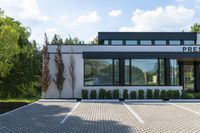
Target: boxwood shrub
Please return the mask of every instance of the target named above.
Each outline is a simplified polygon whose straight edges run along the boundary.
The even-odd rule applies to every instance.
[[[100,89],[99,92],[99,99],[105,99],[106,97],[106,90],[104,89]]]
[[[161,97],[163,100],[167,100],[167,95],[166,90],[161,90]]]
[[[144,99],[144,90],[139,90],[138,93],[138,98],[140,99]]]
[[[175,99],[179,99],[180,97],[180,95],[179,90],[175,90],[174,89],[172,98]]]
[[[128,99],[128,91],[129,90],[125,89],[123,91],[123,99]]]
[[[112,94],[111,90],[108,90],[106,93],[106,98],[108,99],[112,99]]]
[[[96,90],[91,90],[90,93],[90,98],[92,99],[96,99],[97,98],[97,94]]]
[[[151,89],[147,89],[147,99],[153,99],[153,91]]]
[[[136,99],[137,98],[137,94],[136,91],[131,91],[130,94],[130,98],[132,99]]]
[[[173,97],[173,91],[172,90],[168,90],[167,92],[166,90],[166,99],[172,99]]]
[[[83,89],[82,92],[82,98],[84,99],[88,99],[88,90],[87,89]]]
[[[114,91],[113,89],[113,99],[119,99],[119,89],[115,89]]]
[[[154,91],[154,99],[160,99],[161,98],[160,94],[160,90],[156,89]]]
[[[193,93],[191,93],[183,92],[182,94],[182,98],[185,99],[194,99],[195,97]]]

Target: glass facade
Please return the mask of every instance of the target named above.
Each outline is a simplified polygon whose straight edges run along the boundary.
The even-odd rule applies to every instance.
[[[137,40],[126,40],[126,45],[137,45],[138,44]]]
[[[166,40],[155,40],[155,45],[166,45],[167,44]]]
[[[84,81],[85,85],[113,85],[113,60],[111,59],[86,59],[85,62],[85,72],[84,79],[85,77]]]
[[[194,65],[192,64],[187,64],[189,65],[184,65],[184,90],[187,90],[194,91]]]
[[[179,66],[176,59],[171,59],[170,62],[170,81],[171,83],[169,84],[174,85],[179,85]]]
[[[193,40],[184,40],[184,45],[195,45],[195,41]]]
[[[103,41],[104,45],[109,45],[109,41],[107,40],[105,40]]]
[[[180,74],[185,77],[184,78],[183,85],[185,90],[194,90],[195,81],[194,70],[194,65],[192,64],[186,65],[188,64],[179,66],[178,61],[175,59],[170,59],[169,61],[169,65],[165,65],[167,60],[163,59],[85,59],[84,70],[84,85],[89,86],[144,86],[156,86],[163,85],[178,86],[180,85],[179,80],[179,67],[183,68],[184,72]],[[170,70],[169,75],[167,74],[167,70]],[[166,78],[169,79],[170,82],[167,81]],[[120,70],[123,68],[125,70]]]
[[[141,40],[140,43],[140,45],[152,45],[152,40]]]
[[[131,85],[157,85],[157,78],[158,64],[158,60],[156,59],[132,59],[131,62]]]
[[[123,45],[123,41],[121,40],[111,40],[111,45]]]
[[[181,41],[179,40],[170,40],[169,43],[171,45],[180,45],[181,43]]]

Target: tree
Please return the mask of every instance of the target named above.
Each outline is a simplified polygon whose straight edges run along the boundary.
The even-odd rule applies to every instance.
[[[66,38],[64,44],[67,44],[65,45],[70,44],[84,44],[84,41],[81,40],[77,37],[71,38],[70,34],[69,37],[70,38]]]
[[[93,38],[94,39],[90,41],[89,44],[98,44],[98,37],[97,36]]]
[[[30,29],[26,27],[23,26],[19,21],[15,21],[14,19],[7,16],[1,11],[0,12],[0,97],[3,98],[28,98],[39,97],[40,94],[37,88],[38,88],[39,76],[40,61],[39,50],[38,52],[36,45],[35,47],[36,42],[31,42],[27,39],[30,37]]]
[[[57,47],[57,51],[55,57],[55,61],[57,68],[56,80],[53,81],[56,83],[57,88],[59,91],[59,98],[61,98],[61,93],[62,91],[65,78],[64,77],[64,65],[62,57],[61,48],[62,48],[60,43],[59,45],[58,43]]]
[[[191,28],[191,32],[196,32],[200,33],[200,24],[196,23],[192,25]]]
[[[46,97],[46,92],[51,82],[51,75],[49,73],[49,58],[50,60],[48,50],[48,43],[49,45],[48,39],[46,33],[45,34],[45,45],[43,46],[42,55],[42,68],[40,80],[41,84],[42,90],[45,94]]]
[[[62,44],[63,44],[63,41],[61,37],[60,39],[60,36],[56,34],[55,34],[51,42],[51,44],[57,45]]]
[[[11,70],[14,63],[14,56],[16,56],[19,52],[20,51],[19,47],[18,42],[20,35],[20,25],[19,25],[11,18],[4,16],[1,12],[0,17],[0,76],[6,76],[6,74],[9,74],[10,70]]]
[[[68,78],[70,85],[72,89],[72,96],[74,99],[74,93],[76,80],[75,69],[75,59],[73,54],[71,53],[73,53],[73,49],[71,47],[71,52],[69,60],[68,70],[69,74],[69,78]]]

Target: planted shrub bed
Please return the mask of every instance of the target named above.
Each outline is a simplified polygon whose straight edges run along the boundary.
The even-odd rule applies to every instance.
[[[82,92],[82,99],[86,99],[90,98],[91,99],[121,99],[119,98],[126,99],[145,99],[143,98],[150,99],[164,99],[162,100],[177,99],[181,98],[184,99],[200,99],[200,93],[188,92],[183,92],[181,96],[179,90],[162,90],[154,89],[156,90],[148,89],[147,89],[145,94],[145,91],[141,89],[137,91],[128,91],[128,89],[124,89],[121,96],[120,95],[119,89],[110,90],[106,90],[106,89],[101,88],[98,90],[92,90],[88,91],[87,89],[83,89]]]

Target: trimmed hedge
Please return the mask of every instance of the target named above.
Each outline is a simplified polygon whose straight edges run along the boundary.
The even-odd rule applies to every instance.
[[[167,100],[167,95],[166,90],[161,90],[161,99],[166,100]]]
[[[144,99],[144,90],[139,90],[138,93],[138,98],[140,99]]]
[[[154,91],[154,99],[160,99],[161,98],[160,94],[160,90],[156,89]]]
[[[82,91],[82,98],[84,99],[88,99],[88,90],[84,89]]]
[[[90,98],[92,99],[96,99],[97,98],[97,94],[96,90],[91,90],[90,93]]]
[[[112,99],[112,94],[111,90],[108,90],[106,93],[106,98],[108,99]]]
[[[113,99],[119,99],[119,89],[115,89],[114,91],[113,89],[113,97],[112,95]]]
[[[153,91],[151,89],[147,89],[147,99],[153,99]]]
[[[136,91],[131,91],[130,94],[130,98],[132,99],[136,99],[137,98],[137,94]]]
[[[128,99],[128,91],[129,90],[125,89],[123,91],[123,99]]]
[[[99,92],[99,99],[105,99],[106,97],[106,90],[104,89],[100,89]]]

